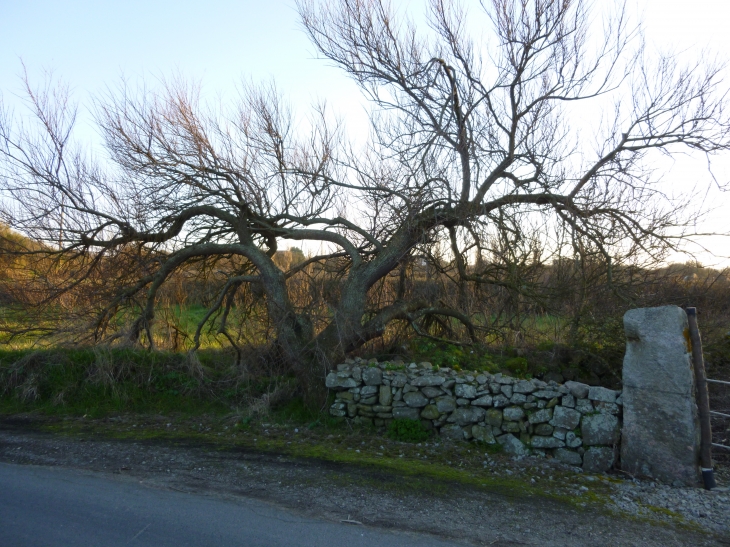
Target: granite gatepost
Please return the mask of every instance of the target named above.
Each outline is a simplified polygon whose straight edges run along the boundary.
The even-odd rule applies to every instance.
[[[687,316],[681,308],[673,306],[629,310],[624,316],[624,323],[627,345],[623,366],[623,426],[621,438],[621,468],[629,473],[648,476],[667,482],[694,485],[699,481],[698,459],[700,432],[697,411]]]

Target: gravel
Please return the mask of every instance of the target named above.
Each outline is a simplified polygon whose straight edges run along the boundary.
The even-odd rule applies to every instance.
[[[66,467],[113,475],[128,475],[151,486],[231,499],[249,497],[266,500],[299,513],[335,521],[352,519],[371,526],[426,533],[473,545],[513,546],[518,545],[562,546],[605,545],[634,545],[644,547],[683,545],[712,546],[730,545],[730,493],[719,491],[707,492],[698,488],[676,488],[654,482],[613,475],[590,475],[552,459],[478,453],[464,443],[464,454],[471,450],[470,459],[458,460],[458,452],[448,452],[450,465],[461,468],[478,466],[482,472],[541,487],[546,492],[574,500],[569,504],[505,489],[486,489],[442,480],[403,475],[385,468],[343,464],[308,458],[297,458],[249,448],[220,447],[203,442],[115,440],[42,433],[17,425],[11,426],[0,417],[0,462]],[[447,455],[448,443],[406,444],[379,437],[355,443],[353,434],[351,450],[366,453],[389,452],[411,460],[433,459]],[[255,432],[260,436],[277,434],[277,425]],[[306,434],[292,427],[287,430],[289,436]],[[718,474],[718,483],[727,484],[727,474]],[[592,500],[597,497],[605,502],[601,509]],[[141,427],[129,424],[130,430],[139,431]]]

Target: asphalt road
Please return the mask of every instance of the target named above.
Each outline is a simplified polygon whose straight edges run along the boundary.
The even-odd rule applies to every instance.
[[[444,547],[457,545],[429,537],[374,529],[359,525],[337,523],[303,517],[257,500],[233,501],[154,488],[130,479],[83,473],[74,470],[5,464],[0,464],[0,547],[61,546],[155,546],[196,547],[217,546],[276,547],[293,546]]]

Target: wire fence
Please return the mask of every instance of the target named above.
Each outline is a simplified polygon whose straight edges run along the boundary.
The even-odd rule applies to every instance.
[[[708,388],[711,387],[710,400],[711,404],[710,415],[712,426],[713,436],[713,440],[712,444],[713,448],[720,448],[729,451],[722,455],[730,454],[730,382],[722,380],[712,379],[707,378]]]

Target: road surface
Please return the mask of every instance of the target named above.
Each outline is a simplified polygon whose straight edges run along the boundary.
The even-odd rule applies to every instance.
[[[155,488],[130,478],[88,473],[65,469],[0,463],[0,545],[9,547],[58,546],[134,546],[215,547],[238,546],[254,547],[317,546],[442,547],[458,545],[426,536],[385,531],[356,524],[335,523],[304,517],[258,500],[233,501]]]

